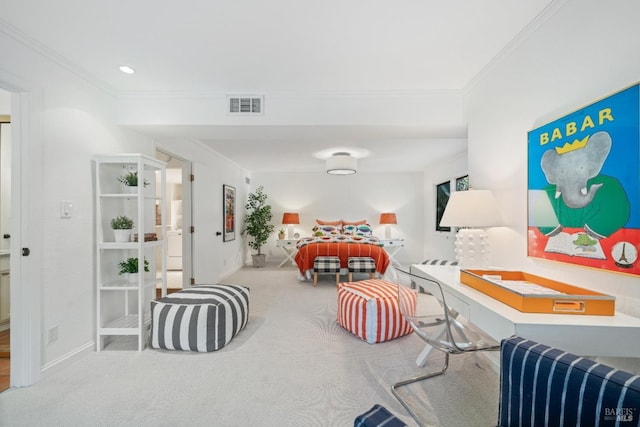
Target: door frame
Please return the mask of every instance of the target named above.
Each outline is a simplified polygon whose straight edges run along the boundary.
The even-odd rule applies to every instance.
[[[193,197],[192,162],[176,154],[171,150],[156,144],[155,151],[162,153],[180,161],[182,165],[181,173],[182,189],[182,211],[183,215],[182,230],[182,289],[187,289],[192,287],[191,279],[193,277],[193,235],[191,228],[193,224],[192,215]]]
[[[42,244],[41,240],[42,206],[42,174],[40,166],[42,158],[42,89],[31,84],[19,77],[0,70],[0,87],[11,93],[12,138],[11,205],[10,231],[11,235],[10,251],[11,335],[10,342],[11,350],[10,387],[28,386],[37,382],[40,377],[42,363],[41,322],[42,315],[41,290]],[[31,253],[27,256],[22,256],[22,248],[28,248]]]

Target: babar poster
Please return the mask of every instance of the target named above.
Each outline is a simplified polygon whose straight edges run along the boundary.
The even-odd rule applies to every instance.
[[[640,248],[640,131],[639,83],[547,124],[530,131],[528,135],[528,255],[530,256],[640,276],[640,263],[637,258]]]

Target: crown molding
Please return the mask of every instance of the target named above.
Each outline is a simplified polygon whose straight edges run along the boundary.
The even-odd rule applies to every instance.
[[[492,60],[488,63],[462,88],[461,93],[465,96],[473,89],[475,85],[482,81],[496,66],[504,60],[514,51],[527,39],[539,29],[543,24],[557,13],[569,0],[553,0],[526,26],[503,48],[496,54]]]
[[[462,97],[462,91],[455,89],[440,89],[436,90],[417,90],[413,91],[405,90],[377,90],[355,91],[338,90],[334,91],[260,91],[230,90],[225,92],[208,90],[183,90],[165,91],[159,90],[153,91],[120,91],[117,96],[123,99],[127,98],[136,99],[148,98],[155,99],[163,98],[174,99],[184,98],[191,99],[226,98],[229,94],[238,95],[259,95],[271,98],[417,98],[439,96],[449,96]]]
[[[0,18],[0,32],[29,49],[44,57],[59,66],[109,95],[113,97],[117,96],[117,92],[114,88],[103,81],[98,79],[94,76],[75,63],[71,61],[64,56],[39,41],[31,37]]]

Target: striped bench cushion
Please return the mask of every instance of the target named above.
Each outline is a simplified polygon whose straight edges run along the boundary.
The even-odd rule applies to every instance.
[[[340,261],[339,257],[329,256],[320,256],[315,258],[314,263],[314,272],[323,273],[336,273],[340,272]]]
[[[374,259],[370,257],[349,257],[347,265],[349,272],[371,273],[376,271],[376,267]]]
[[[408,334],[412,332],[412,328],[399,311],[397,297],[397,284],[377,279],[370,279],[357,282],[346,282],[338,284],[338,306],[337,321],[344,328],[370,344],[391,340]]]
[[[640,377],[576,355],[529,340],[515,336],[501,342],[499,426],[617,426],[637,425],[640,414]]]
[[[370,410],[356,417],[354,423],[354,427],[407,427],[406,424],[399,419],[381,405],[375,404]]]
[[[427,265],[448,265],[457,266],[459,262],[450,260],[434,259],[428,259],[424,261],[420,264]]]
[[[217,285],[199,285],[172,294],[168,296],[151,302],[151,347],[164,349],[209,352],[221,349],[247,324],[249,313],[249,289],[243,286],[215,284]]]

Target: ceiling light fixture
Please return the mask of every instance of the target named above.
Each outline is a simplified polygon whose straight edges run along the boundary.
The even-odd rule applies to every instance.
[[[135,72],[136,71],[132,68],[126,65],[123,65],[118,68],[124,73],[129,74],[134,74]]]
[[[328,174],[337,175],[346,175],[355,174],[357,170],[357,159],[351,156],[351,154],[347,152],[335,152],[331,157],[327,158],[326,164],[327,172]]]

